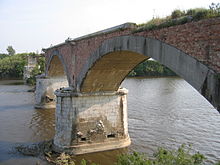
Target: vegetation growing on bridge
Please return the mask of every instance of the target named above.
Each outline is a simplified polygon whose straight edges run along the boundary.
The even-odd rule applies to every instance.
[[[146,30],[154,30],[172,26],[179,25],[194,21],[198,21],[204,19],[218,17],[220,16],[220,3],[214,4],[216,3],[212,3],[209,7],[209,9],[203,8],[198,8],[186,10],[174,10],[171,14],[171,15],[164,18],[154,18],[146,23],[140,24],[136,30],[134,30],[134,34],[136,32],[140,32]]]
[[[166,66],[162,65],[156,61],[151,60],[147,60],[143,62],[134,68],[134,70],[132,70],[128,76],[131,77],[150,76],[149,77],[155,76],[157,77],[166,76],[177,76],[175,72],[174,72],[168,68]]]

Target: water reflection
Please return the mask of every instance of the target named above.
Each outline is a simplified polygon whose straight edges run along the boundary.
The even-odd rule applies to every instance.
[[[30,130],[31,128],[32,134],[32,138],[30,138],[34,141],[39,141],[39,137],[41,137],[41,139],[48,140],[49,140],[54,136],[55,118],[55,109],[35,109],[32,114],[31,118],[30,123],[28,123]]]

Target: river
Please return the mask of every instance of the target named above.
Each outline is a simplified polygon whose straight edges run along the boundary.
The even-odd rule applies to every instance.
[[[171,149],[177,149],[182,143],[192,144],[194,150],[199,151],[203,154],[210,160],[207,164],[220,160],[220,114],[196,91],[185,81],[180,78],[150,78],[138,79],[128,78],[121,85],[129,89],[128,100],[128,112],[129,132],[132,142],[131,146],[126,149],[102,152],[77,156],[76,159],[78,161],[83,158],[93,161],[102,165],[112,165],[116,159],[118,154],[126,152],[128,150],[132,150],[146,153],[150,155],[160,147],[165,147]],[[34,109],[34,94],[26,91],[32,87],[11,80],[9,81],[0,81],[0,165],[9,165],[14,164],[18,165],[29,164],[34,165],[38,162],[42,165],[48,163],[34,157],[22,156],[14,151],[14,147],[18,144],[26,144],[51,139],[54,135],[54,109],[46,110],[42,110]]]

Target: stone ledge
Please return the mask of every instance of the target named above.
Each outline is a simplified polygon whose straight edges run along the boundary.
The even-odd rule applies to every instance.
[[[127,138],[121,139],[117,139],[114,141],[108,141],[100,143],[83,144],[79,145],[72,146],[66,147],[68,146],[60,147],[62,146],[57,146],[54,144],[53,143],[52,149],[57,152],[65,152],[74,155],[78,155],[82,154],[98,152],[103,151],[112,150],[127,147],[131,144],[131,141],[129,135]]]
[[[131,29],[136,29],[137,27],[136,23],[132,23],[129,22],[116,26],[102,30],[97,32],[82,36],[83,37],[79,37],[72,40],[73,42],[76,41],[77,41],[81,40],[86,39],[100,35],[106,34],[120,30]]]
[[[69,90],[69,87],[66,91],[65,88],[62,89],[58,89],[53,93],[57,96],[64,97],[72,97],[70,96],[77,97],[82,97],[97,96],[105,96],[120,95],[126,95],[128,94],[128,90],[124,88],[119,88],[119,90],[118,91],[114,91],[98,92],[94,92],[86,93],[76,92]]]
[[[54,46],[52,46],[48,48],[43,48],[42,50],[45,52],[53,48],[54,48],[67,44],[65,43],[70,43],[74,45],[75,43],[76,42],[82,40],[91,38],[97,36],[106,34],[114,32],[120,30],[132,29],[136,29],[137,27],[136,23],[132,23],[129,22],[116,26],[109,28],[96,32],[89,34],[73,39],[69,38],[65,40],[65,42],[58,44]]]

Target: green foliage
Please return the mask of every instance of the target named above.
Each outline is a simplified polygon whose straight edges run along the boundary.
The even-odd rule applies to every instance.
[[[154,30],[172,26],[184,24],[188,22],[201,20],[202,19],[218,17],[220,16],[220,3],[214,4],[216,3],[212,3],[209,7],[209,9],[201,8],[190,9],[186,11],[176,10],[174,10],[171,14],[171,16],[168,16],[164,18],[154,18],[146,23],[138,25],[138,28],[132,32],[135,32],[133,33],[139,32],[145,30]]]
[[[176,150],[168,150],[164,148],[159,148],[157,152],[155,152],[151,158],[147,157],[145,154],[136,152],[125,154],[119,155],[117,161],[114,165],[204,165],[206,160],[205,156],[201,154],[198,152],[193,152],[191,145],[187,145],[187,146],[183,144]],[[47,161],[53,164],[58,165],[74,165],[76,164],[73,157],[65,153],[61,153],[60,155],[53,156],[52,153],[46,153],[46,157]],[[80,163],[80,165],[97,165],[99,164],[91,163],[89,162],[84,159],[82,159]],[[220,165],[220,161],[214,164],[215,165]]]
[[[201,165],[204,161],[206,158],[201,154],[199,152],[192,155],[190,154],[191,148],[192,147],[187,148],[185,147],[187,146],[183,145],[176,151],[171,151],[161,148],[154,154],[156,164],[160,165],[164,164],[171,165]]]
[[[35,76],[44,72],[45,66],[45,61],[44,57],[40,57],[40,56],[34,53],[24,53],[20,54],[17,54],[9,56],[5,54],[0,54],[0,78],[23,78],[24,66],[27,65],[27,57],[30,56],[39,56],[38,59],[38,63],[34,69],[32,70],[31,77],[28,81],[28,83],[33,84],[35,83]]]
[[[162,65],[155,61],[149,60],[147,60],[137,66],[130,72],[128,76],[132,77],[137,76],[176,76],[176,75],[173,71],[166,67]]]
[[[144,155],[140,153],[135,152],[132,154],[126,154],[119,156],[118,160],[116,164],[117,165],[201,165],[205,162],[204,161],[206,158],[201,154],[200,153],[190,154],[191,150],[191,147],[186,148],[186,146],[185,145],[181,145],[178,150],[170,151],[163,148],[158,149],[158,151],[154,154],[154,158],[150,159]]]
[[[23,71],[24,67],[26,64],[27,63],[26,58],[27,54],[25,53],[23,54],[17,54],[12,56],[8,56],[1,59],[0,60],[0,78],[21,78],[23,75]]]
[[[6,55],[8,54],[3,54],[5,53],[1,54],[0,55],[0,60],[8,56]]]
[[[81,160],[81,165],[89,165],[87,161],[84,159]],[[93,163],[90,165],[99,165],[94,163]]]
[[[210,18],[211,16],[210,10],[204,9],[199,9],[201,10],[197,10],[193,16],[193,20],[199,20],[207,18]]]
[[[179,18],[185,15],[185,11],[182,11],[178,9],[176,10],[174,10],[171,14],[171,18],[174,19]]]
[[[7,49],[9,57],[10,56],[15,55],[15,51],[12,46],[8,46]]]
[[[135,152],[131,153],[133,154],[124,154],[119,156],[116,164],[114,165],[150,165],[152,164],[151,160],[150,160],[143,154]]]

